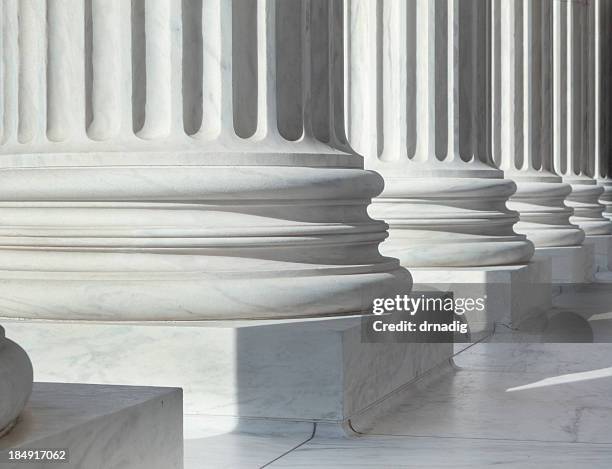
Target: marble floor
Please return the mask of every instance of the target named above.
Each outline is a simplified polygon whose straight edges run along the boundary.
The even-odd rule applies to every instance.
[[[538,335],[530,331],[529,338],[537,336],[545,342],[533,343],[501,334],[462,350],[453,358],[454,366],[432,378],[415,383],[396,398],[400,404],[372,427],[362,427],[355,421],[352,426],[361,435],[350,438],[339,437],[307,423],[278,425],[274,431],[243,427],[238,431],[224,431],[219,422],[210,421],[210,429],[185,443],[186,468],[340,468],[478,468],[491,466],[509,468],[611,468],[612,461],[612,283],[602,283],[559,295],[549,316],[556,319]],[[565,343],[546,343],[551,338]]]

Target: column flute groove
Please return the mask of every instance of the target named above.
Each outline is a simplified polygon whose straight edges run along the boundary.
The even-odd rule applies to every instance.
[[[559,100],[555,101],[555,117],[551,115],[553,111],[553,95],[558,98],[559,85],[553,82],[553,37],[560,38],[552,25],[553,9],[558,16],[561,6],[554,0],[535,2],[528,0],[494,0],[493,22],[498,26],[492,39],[499,44],[500,67],[494,69],[494,92],[501,111],[494,118],[495,131],[500,137],[499,145],[495,146],[494,157],[507,178],[512,179],[517,185],[517,192],[510,197],[508,207],[519,212],[520,219],[515,228],[517,232],[525,234],[538,247],[576,246],[582,244],[585,234],[580,228],[568,221],[574,210],[564,204],[572,189],[553,170],[553,145],[553,127],[551,119],[558,125],[560,112],[557,108]]]
[[[494,167],[491,155],[491,129],[488,121],[490,102],[489,41],[490,25],[488,2],[451,0],[447,2],[382,0],[382,24],[373,21],[368,6],[360,2],[345,2],[352,27],[347,29],[350,61],[347,74],[349,142],[355,151],[365,157],[366,167],[380,173],[385,181],[384,191],[374,202],[370,211],[373,217],[387,221],[390,226],[390,238],[382,246],[383,252],[398,258],[405,267],[454,267],[504,265],[526,263],[533,255],[533,245],[525,236],[514,232],[513,227],[519,216],[505,205],[516,188],[513,182],[503,178],[502,171]],[[382,74],[378,73],[371,57],[374,48],[382,60]],[[366,45],[361,51],[364,60],[371,63],[365,70],[355,50],[356,45]],[[374,89],[376,99],[365,101]],[[373,122],[375,116],[383,124]]]
[[[11,79],[19,85],[19,110],[4,105],[4,122],[18,121],[17,140],[6,123],[0,154],[0,309],[5,317],[93,321],[145,321],[284,318],[353,314],[368,312],[374,298],[410,290],[411,278],[396,260],[381,255],[377,247],[387,236],[387,224],[369,217],[365,208],[382,189],[382,178],[363,169],[362,159],[317,140],[314,129],[338,124],[329,105],[315,111],[313,100],[321,94],[317,73],[323,74],[326,83],[341,83],[342,69],[328,57],[343,21],[339,8],[313,8],[310,0],[300,0],[299,8],[283,9],[283,17],[300,27],[282,29],[276,13],[286,6],[275,0],[202,0],[202,4],[164,0],[125,2],[92,2],[90,12],[57,1],[50,10],[44,0],[19,1],[19,15],[11,1],[3,1],[3,46],[20,53],[20,74],[5,82],[2,102],[11,104]],[[296,77],[300,92],[276,93],[284,73]],[[62,75],[58,70],[69,65],[87,72]],[[281,113],[285,130],[300,138],[288,139],[278,130]],[[201,101],[201,112],[193,105],[192,98]],[[323,33],[312,46],[314,32]]]
[[[592,20],[596,2],[568,2],[557,10],[560,14],[554,18],[555,23],[566,22],[567,41],[565,67],[559,72],[566,74],[565,89],[566,96],[565,108],[561,107],[558,111],[566,113],[566,123],[558,131],[565,141],[557,160],[557,172],[563,176],[563,181],[571,184],[572,190],[565,203],[575,211],[569,221],[581,227],[587,235],[606,235],[612,233],[612,223],[602,215],[604,207],[598,200],[605,190],[597,184],[595,172],[595,156],[589,139],[593,135],[588,128],[595,123],[588,116],[588,98],[589,78],[594,76],[590,71],[589,56],[592,49],[589,30],[594,26]]]

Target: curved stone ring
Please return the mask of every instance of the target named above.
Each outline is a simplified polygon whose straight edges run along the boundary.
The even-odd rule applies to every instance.
[[[30,396],[32,390],[33,376],[32,365],[26,352],[14,342],[6,338],[4,328],[0,327],[0,438],[9,432],[15,424],[19,415],[25,406]]]

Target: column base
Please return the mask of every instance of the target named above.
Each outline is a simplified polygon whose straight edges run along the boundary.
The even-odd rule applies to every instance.
[[[15,425],[17,421],[17,419],[15,419],[11,421],[2,428],[0,428],[0,438],[1,438],[8,434],[12,429]]]
[[[410,270],[417,267],[432,267],[440,269],[480,266],[518,265],[526,264],[532,258],[534,246],[524,235],[515,233],[513,226],[518,220],[518,214],[506,207],[506,202],[516,189],[514,182],[504,179],[433,177],[390,177],[385,177],[385,187],[382,194],[374,199],[369,211],[373,218],[387,221],[389,225],[389,238],[381,244],[380,250],[383,255],[399,259],[402,266]]]
[[[574,211],[565,205],[564,201],[571,192],[572,188],[568,183],[535,181],[524,181],[516,180],[517,191],[510,199],[507,204],[508,208],[517,211],[520,217],[519,222],[514,225],[514,230],[518,233],[527,235],[528,239],[533,242],[536,247],[559,246],[574,246],[579,245],[583,242],[585,234],[579,227],[570,223],[569,218]]]
[[[104,467],[128,467],[132,469],[178,469],[183,467],[182,410],[181,391],[177,389],[139,388],[115,386],[100,386],[75,384],[35,383],[31,399],[24,413],[11,433],[0,441],[0,467],[7,469],[58,467],[69,469],[101,467],[101,460]],[[28,449],[66,449],[68,461],[9,462],[8,450],[24,450]]]
[[[384,400],[387,396],[451,356],[453,352],[452,344],[416,343],[361,343],[361,317],[302,320],[277,320],[267,321],[123,324],[111,323],[20,320],[6,321],[6,329],[28,349],[39,379],[55,382],[105,383],[182,387],[184,391],[184,413],[191,414],[316,421],[346,426],[352,417]]]
[[[584,243],[585,245],[589,245],[593,247],[593,253],[594,257],[593,270],[595,272],[609,271],[612,266],[612,235],[594,235],[592,236],[586,236]]]
[[[441,269],[435,268],[415,268],[410,270],[413,277],[415,290],[426,290],[430,288],[452,291],[456,297],[486,297],[486,309],[481,312],[474,311],[465,315],[470,329],[471,339],[475,340],[493,331],[495,324],[504,324],[514,327],[527,318],[547,310],[551,305],[551,264],[549,259],[538,259],[523,265],[450,268]]]
[[[536,248],[536,253],[533,259],[550,259],[552,263],[552,284],[574,284],[587,282],[591,281],[592,277],[594,261],[594,246],[585,244],[580,246],[550,247]]]
[[[6,338],[4,328],[0,326],[0,438],[10,431],[25,405],[32,390],[33,374],[32,366],[26,352],[18,345],[14,342]]]
[[[584,231],[587,236],[596,235],[605,235],[612,234],[612,224],[609,219],[602,215],[605,207],[599,202],[599,198],[604,192],[604,188],[595,184],[595,180],[589,180],[571,184],[572,190],[571,194],[567,197],[566,202],[567,206],[574,209],[574,215],[570,217],[569,221],[573,224],[577,225]]]

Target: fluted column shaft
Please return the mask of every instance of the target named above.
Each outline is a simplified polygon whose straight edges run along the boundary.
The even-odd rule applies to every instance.
[[[518,220],[517,213],[506,208],[506,202],[515,189],[513,181],[503,179],[502,171],[494,167],[491,157],[491,127],[489,119],[491,84],[489,65],[490,49],[490,2],[453,0],[447,2],[387,0],[378,1],[356,0],[347,2],[348,92],[347,104],[348,140],[353,149],[365,157],[366,167],[379,172],[385,180],[385,189],[372,205],[371,214],[390,223],[390,239],[382,245],[383,252],[399,257],[404,266],[475,266],[525,263],[532,257],[533,246],[525,237],[514,232],[513,225]]]
[[[593,90],[594,77],[595,13],[598,7],[596,2],[572,1],[574,2],[555,2],[553,18],[558,43],[555,47],[555,70],[558,74],[560,83],[555,92],[555,126],[556,139],[554,159],[556,172],[563,176],[563,181],[571,184],[573,190],[567,199],[567,204],[575,211],[570,221],[583,229],[587,235],[612,234],[612,223],[602,216],[604,206],[597,201],[603,192],[603,188],[597,184],[595,177],[594,129],[598,124],[593,112],[595,103],[589,95]]]
[[[197,2],[166,0],[77,0],[3,0],[2,139],[0,165],[0,311],[5,316],[89,320],[183,320],[286,317],[360,313],[371,308],[371,299],[410,287],[410,277],[395,260],[380,256],[377,245],[386,238],[386,224],[370,219],[365,210],[371,198],[382,190],[382,179],[364,170],[361,158],[333,149],[343,143],[344,133],[340,101],[329,99],[342,71],[342,10],[340,1],[208,0]]]
[[[496,0],[492,3],[494,56],[499,58],[493,62],[493,108],[494,158],[506,177],[514,180],[517,185],[517,192],[511,196],[508,207],[517,211],[521,217],[514,230],[526,235],[538,247],[572,246],[581,244],[585,236],[582,230],[568,221],[573,212],[564,202],[572,188],[553,171],[553,32],[552,21],[554,0],[544,0],[536,2],[529,0]]]
[[[604,207],[603,217],[612,219],[612,94],[610,90],[612,83],[612,58],[607,47],[612,43],[612,2],[608,0],[595,0],[594,5],[592,31],[593,29],[593,43],[591,56],[592,66],[591,66],[593,89],[590,95],[592,102],[591,106],[594,120],[590,128],[593,135],[593,145],[595,170],[594,172],[598,185],[602,186],[604,190],[599,201]]]

